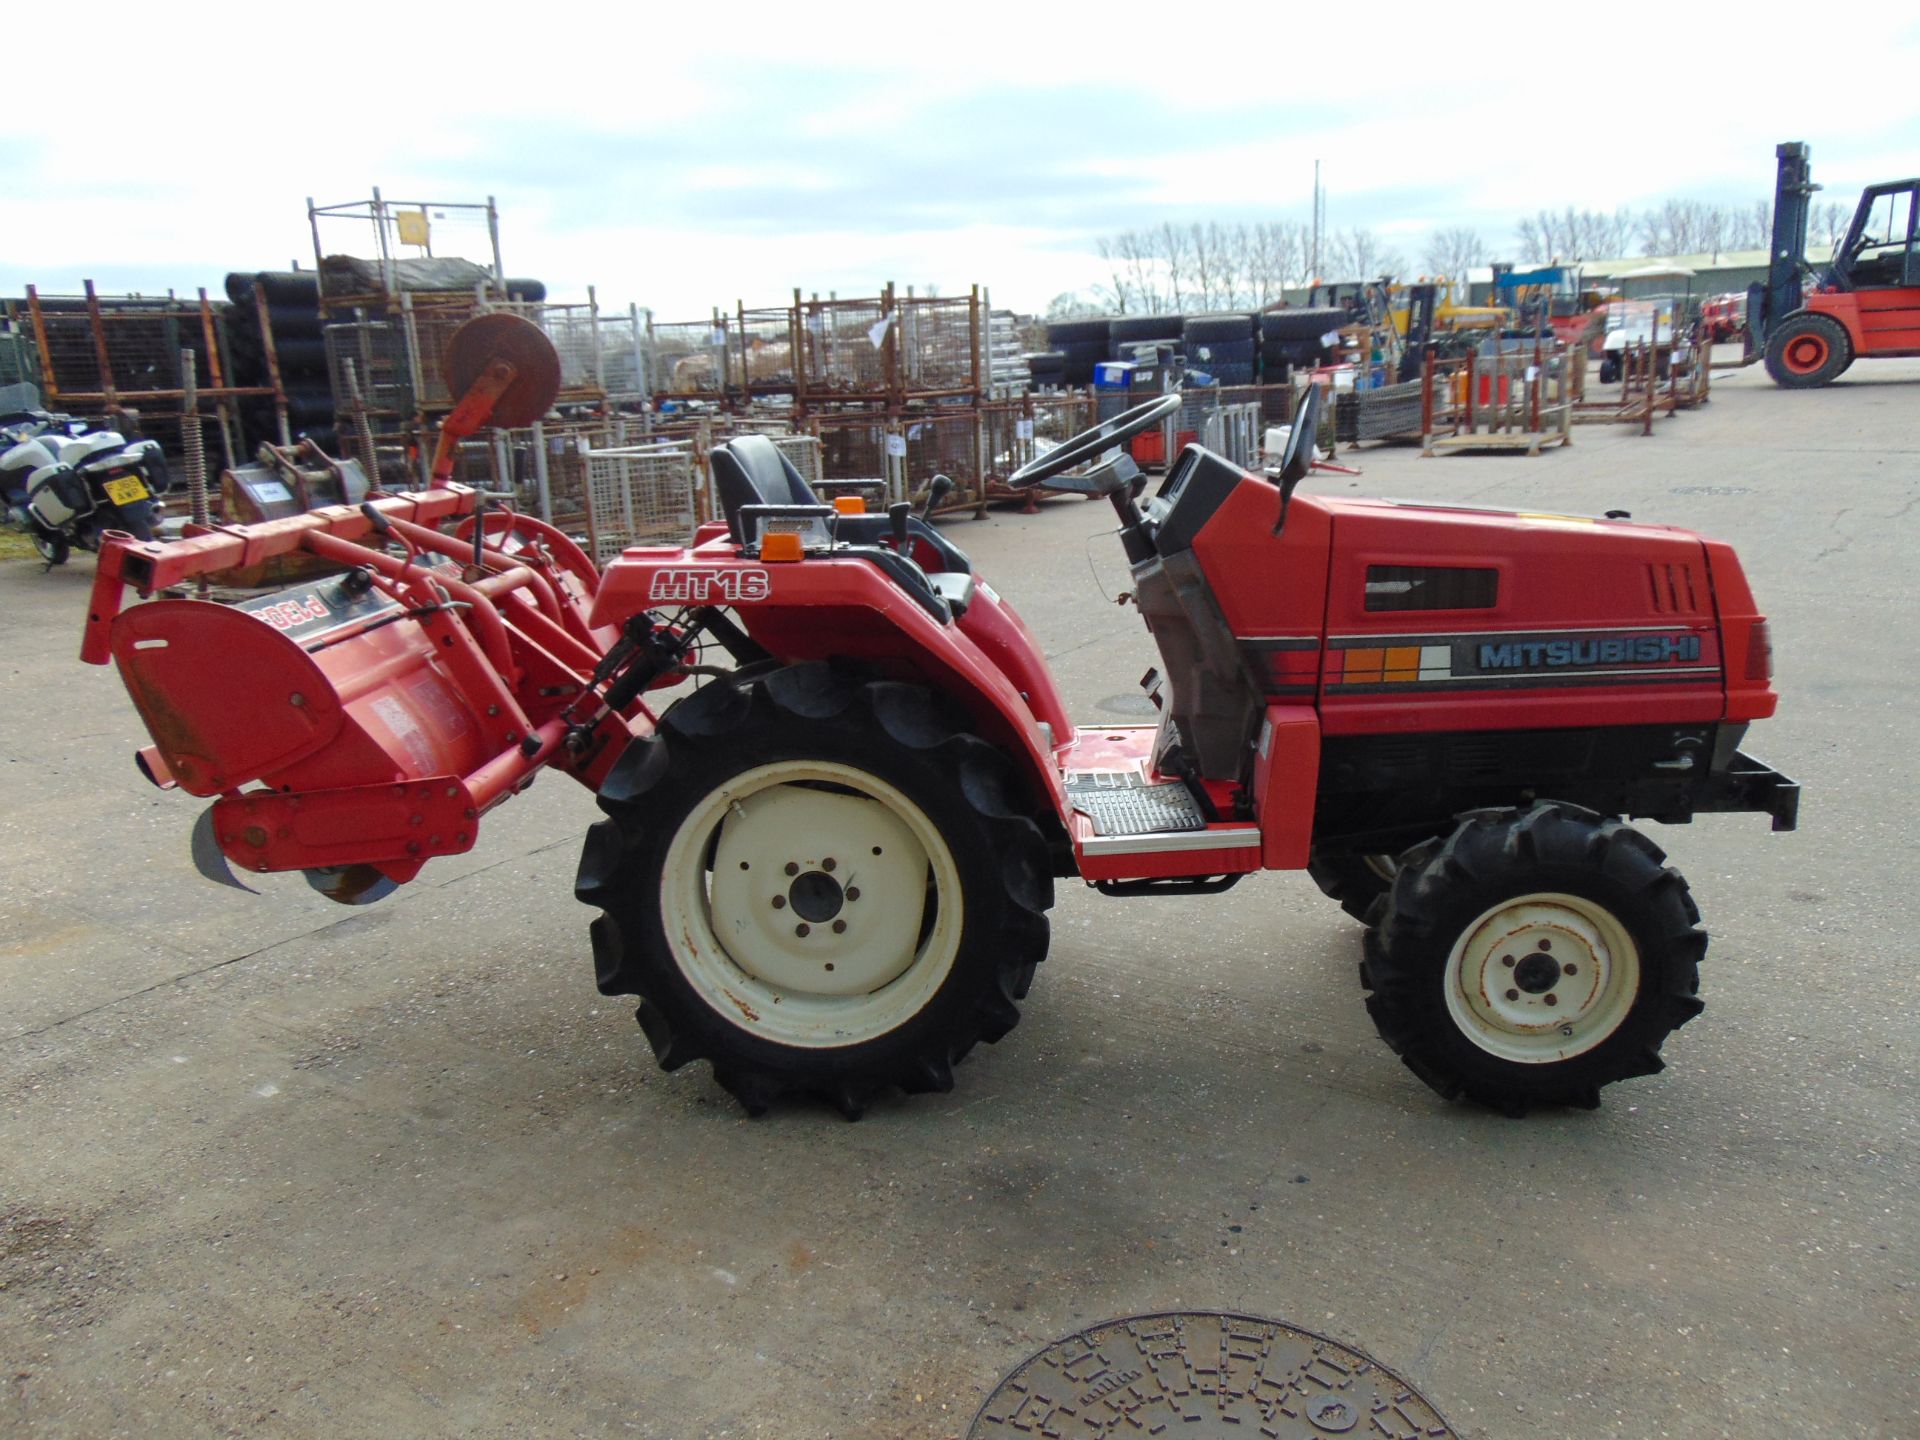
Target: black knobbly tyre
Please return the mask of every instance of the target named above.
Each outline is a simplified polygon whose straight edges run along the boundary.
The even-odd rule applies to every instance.
[[[1446,1098],[1464,1097],[1515,1116],[1541,1105],[1597,1106],[1603,1085],[1663,1069],[1659,1051],[1668,1034],[1700,1012],[1697,966],[1708,942],[1686,884],[1653,841],[1623,824],[1569,804],[1542,801],[1526,810],[1487,811],[1468,816],[1451,835],[1399,856],[1399,870],[1377,929],[1369,932],[1362,976],[1369,1012],[1382,1036],[1416,1074]]]
[[[1332,853],[1316,854],[1308,861],[1307,872],[1323,894],[1336,901],[1348,915],[1366,925],[1375,924],[1383,912],[1397,867],[1396,857],[1388,854]]]
[[[577,897],[604,910],[591,929],[599,987],[604,993],[640,995],[639,1022],[665,1070],[706,1057],[718,1081],[756,1115],[785,1093],[821,1095],[855,1119],[872,1097],[895,1085],[910,1092],[951,1089],[951,1067],[977,1043],[1006,1035],[1048,942],[1052,879],[1047,849],[1006,756],[977,736],[929,689],[861,679],[824,664],[806,664],[711,683],[667,711],[655,736],[632,743],[603,786],[599,802],[610,817],[591,828],[577,874]]]
[[[1768,374],[1778,384],[1787,388],[1811,388],[1827,385],[1851,365],[1853,354],[1845,328],[1825,314],[1803,312],[1791,315],[1777,324],[1769,335],[1764,358]]]

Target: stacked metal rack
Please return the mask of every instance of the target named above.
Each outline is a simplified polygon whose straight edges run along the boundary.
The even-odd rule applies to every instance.
[[[518,313],[544,331],[560,356],[561,387],[556,404],[563,410],[603,411],[612,403],[644,405],[649,396],[639,309],[602,314],[592,286],[585,302],[549,302],[542,283],[508,277],[501,258],[498,213],[491,196],[484,204],[387,201],[376,188],[370,200],[323,207],[308,201],[329,371],[343,439],[360,453],[363,465],[391,480],[403,479],[427,463],[439,421],[457,401],[440,369],[452,333],[477,314]],[[454,248],[482,255],[478,261],[447,255],[449,238]]]
[[[238,463],[245,450],[236,408],[241,401],[262,400],[284,412],[287,398],[276,377],[265,385],[233,384],[233,342],[227,305],[210,301],[204,288],[195,297],[100,296],[89,279],[81,296],[43,296],[34,285],[27,286],[24,301],[6,301],[9,329],[31,335],[38,358],[36,379],[46,408],[101,418],[117,427],[157,439],[173,461],[186,454],[187,406],[205,407],[218,432],[222,454],[229,465]],[[258,341],[271,353],[273,337],[263,329]]]

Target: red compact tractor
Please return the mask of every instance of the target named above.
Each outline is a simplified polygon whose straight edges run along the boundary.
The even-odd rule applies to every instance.
[[[1180,404],[1177,394],[1134,408],[1033,461],[1010,482],[1108,498],[1119,516],[1136,604],[1160,652],[1145,682],[1158,724],[1075,726],[1027,626],[949,538],[902,504],[881,515],[821,502],[766,438],[735,438],[712,452],[723,514],[685,545],[631,548],[600,572],[564,534],[453,484],[162,544],[119,539],[103,550],[82,656],[116,663],[154,739],[139,763],[156,783],[215,800],[196,833],[203,870],[300,871],[333,899],[365,903],[474,842],[480,818],[551,767],[594,790],[605,817],[589,829],[577,876],[601,991],[639,997],[638,1020],[664,1068],[707,1058],[718,1080],[756,1114],[784,1093],[823,1095],[851,1117],[887,1088],[946,1091],[959,1058],[1010,1030],[1047,946],[1055,880],[1076,877],[1109,897],[1216,893],[1261,870],[1303,870],[1367,928],[1361,978],[1380,1034],[1431,1087],[1517,1114],[1534,1105],[1594,1105],[1604,1084],[1658,1070],[1665,1036],[1700,1011],[1696,971],[1707,942],[1685,882],[1629,820],[1753,810],[1792,830],[1799,788],[1741,750],[1748,723],[1774,713],[1767,628],[1731,548],[1676,529],[1626,521],[1299,495],[1320,407],[1311,389],[1283,469],[1256,475],[1189,445],[1149,498],[1126,447]],[[122,608],[123,585],[150,594],[196,575],[301,550],[337,563],[340,573],[237,608],[178,598]],[[448,373],[478,378],[460,423],[539,412],[539,347],[495,325],[487,365],[451,355]]]

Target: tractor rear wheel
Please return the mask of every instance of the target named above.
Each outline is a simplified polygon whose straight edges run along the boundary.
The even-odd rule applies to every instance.
[[[631,744],[604,784],[599,801],[610,817],[590,830],[575,885],[579,898],[604,910],[590,929],[602,993],[640,995],[639,1020],[663,1069],[706,1057],[718,1081],[756,1115],[785,1093],[822,1095],[854,1119],[874,1096],[896,1085],[910,1092],[951,1089],[951,1066],[980,1041],[998,1041],[1018,1020],[1018,1006],[1047,947],[1053,876],[1041,831],[1027,812],[1008,757],[964,728],[933,692],[909,684],[863,681],[821,663],[713,682],[667,711],[655,736]]]
[[[1659,1050],[1668,1034],[1700,1012],[1697,966],[1708,941],[1685,882],[1650,839],[1620,823],[1568,804],[1541,801],[1527,810],[1479,811],[1448,836],[1404,855],[1384,915],[1368,937],[1362,975],[1369,1011],[1383,1037],[1413,1072],[1446,1098],[1464,1097],[1517,1117],[1536,1105],[1597,1106],[1603,1085],[1663,1069]]]
[[[1852,363],[1853,355],[1846,331],[1838,322],[1823,314],[1804,312],[1790,316],[1775,327],[1769,337],[1765,357],[1765,368],[1777,384],[1787,388],[1810,388],[1828,385]]]

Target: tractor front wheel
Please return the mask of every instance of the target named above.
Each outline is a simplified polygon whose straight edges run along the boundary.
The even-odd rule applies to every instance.
[[[1053,882],[1047,849],[1005,755],[964,728],[933,692],[908,684],[862,681],[819,663],[713,682],[667,711],[655,736],[632,743],[604,784],[599,801],[610,817],[589,831],[575,893],[604,912],[591,929],[601,991],[641,996],[638,1019],[664,1069],[706,1057],[718,1081],[756,1115],[785,1093],[822,1095],[855,1119],[873,1096],[896,1085],[910,1092],[951,1089],[951,1066],[980,1041],[996,1041],[1010,1030],[1046,943]]]
[[[1766,370],[1776,383],[1787,388],[1810,388],[1828,385],[1850,365],[1854,356],[1844,327],[1826,315],[1803,312],[1790,316],[1774,328],[1768,339],[1765,357]]]
[[[1602,1086],[1664,1068],[1658,1051],[1668,1034],[1700,1012],[1697,966],[1708,940],[1685,882],[1652,840],[1620,823],[1568,804],[1541,801],[1529,809],[1479,812],[1448,836],[1404,855],[1379,928],[1370,933],[1362,975],[1369,1011],[1383,1037],[1413,1072],[1446,1098],[1464,1097],[1516,1116],[1537,1105],[1597,1106]]]
[[[1397,867],[1397,856],[1385,853],[1315,853],[1306,866],[1308,874],[1323,894],[1337,902],[1346,913],[1363,924],[1372,924],[1377,921],[1392,887]]]

